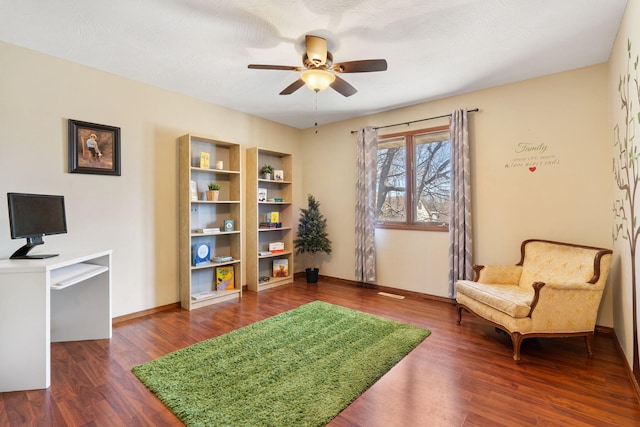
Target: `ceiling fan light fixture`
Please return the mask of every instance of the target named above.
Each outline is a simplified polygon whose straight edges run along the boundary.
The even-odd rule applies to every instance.
[[[310,69],[301,73],[301,78],[305,83],[308,88],[316,92],[322,91],[326,89],[333,83],[336,78],[335,75],[327,71],[320,69]]]

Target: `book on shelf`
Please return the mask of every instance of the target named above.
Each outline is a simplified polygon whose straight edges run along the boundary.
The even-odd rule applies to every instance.
[[[278,211],[274,211],[270,213],[270,222],[273,223],[278,223],[279,221],[279,213]]]
[[[274,180],[277,181],[283,181],[284,179],[284,171],[282,170],[274,170]]]
[[[221,263],[233,261],[233,257],[229,256],[216,256],[212,258],[212,262],[213,261],[217,263]]]
[[[191,299],[194,301],[198,301],[206,299],[213,297],[217,295],[216,292],[212,291],[203,291],[191,295]]]
[[[218,291],[225,290],[230,290],[234,289],[234,265],[226,266],[216,267],[216,288]]]
[[[273,254],[269,251],[260,251],[258,252],[259,256],[269,256]]]
[[[200,152],[200,168],[208,169],[210,165],[210,157],[209,153],[205,152]]]
[[[190,183],[190,192],[191,200],[193,201],[198,201],[197,186],[195,181],[191,180]]]
[[[288,267],[288,259],[275,259],[277,260],[273,260],[273,276],[276,277],[287,277],[289,276]]]
[[[202,243],[196,243],[192,245],[192,266],[199,266],[206,265],[210,263],[211,255],[211,247],[209,242]]]
[[[261,229],[275,229],[282,228],[282,223],[260,222],[259,227]]]
[[[279,241],[281,242],[273,242],[269,243],[269,250],[272,254],[283,253],[284,251],[284,242]]]
[[[220,232],[220,228],[218,227],[215,227],[211,228],[201,228],[195,229],[195,232],[198,233],[209,234],[218,233]]]
[[[267,200],[267,189],[265,188],[258,188],[258,202],[266,202]]]
[[[223,223],[224,231],[226,232],[230,232],[234,231],[234,227],[235,223],[233,219],[225,219]]]

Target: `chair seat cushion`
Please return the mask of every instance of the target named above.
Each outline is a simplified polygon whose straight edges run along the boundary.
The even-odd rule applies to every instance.
[[[533,289],[524,289],[518,285],[496,284],[491,284],[481,283],[465,280],[461,280],[456,283],[456,289],[458,294],[463,294],[479,302],[487,305],[506,314],[515,318],[522,318],[527,317],[530,311],[530,307],[534,294]]]

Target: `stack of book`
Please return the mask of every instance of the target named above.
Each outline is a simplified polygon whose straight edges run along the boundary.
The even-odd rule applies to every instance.
[[[284,251],[284,242],[271,242],[273,243],[269,243],[269,251],[273,254],[283,253]]]
[[[191,299],[194,301],[198,301],[210,298],[216,296],[216,292],[212,291],[203,291],[191,295]]]
[[[220,228],[218,227],[215,227],[211,228],[200,228],[195,230],[196,233],[211,234],[220,232]]]
[[[221,263],[233,261],[233,258],[230,256],[216,256],[212,258],[212,262],[213,261],[217,263]]]

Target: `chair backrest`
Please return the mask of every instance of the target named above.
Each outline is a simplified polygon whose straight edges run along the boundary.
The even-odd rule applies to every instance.
[[[541,240],[528,240],[522,243],[521,252],[522,257],[519,265],[523,266],[519,287],[530,288],[533,282],[558,283],[594,283],[594,289],[603,289],[610,266],[611,250],[565,243]]]

